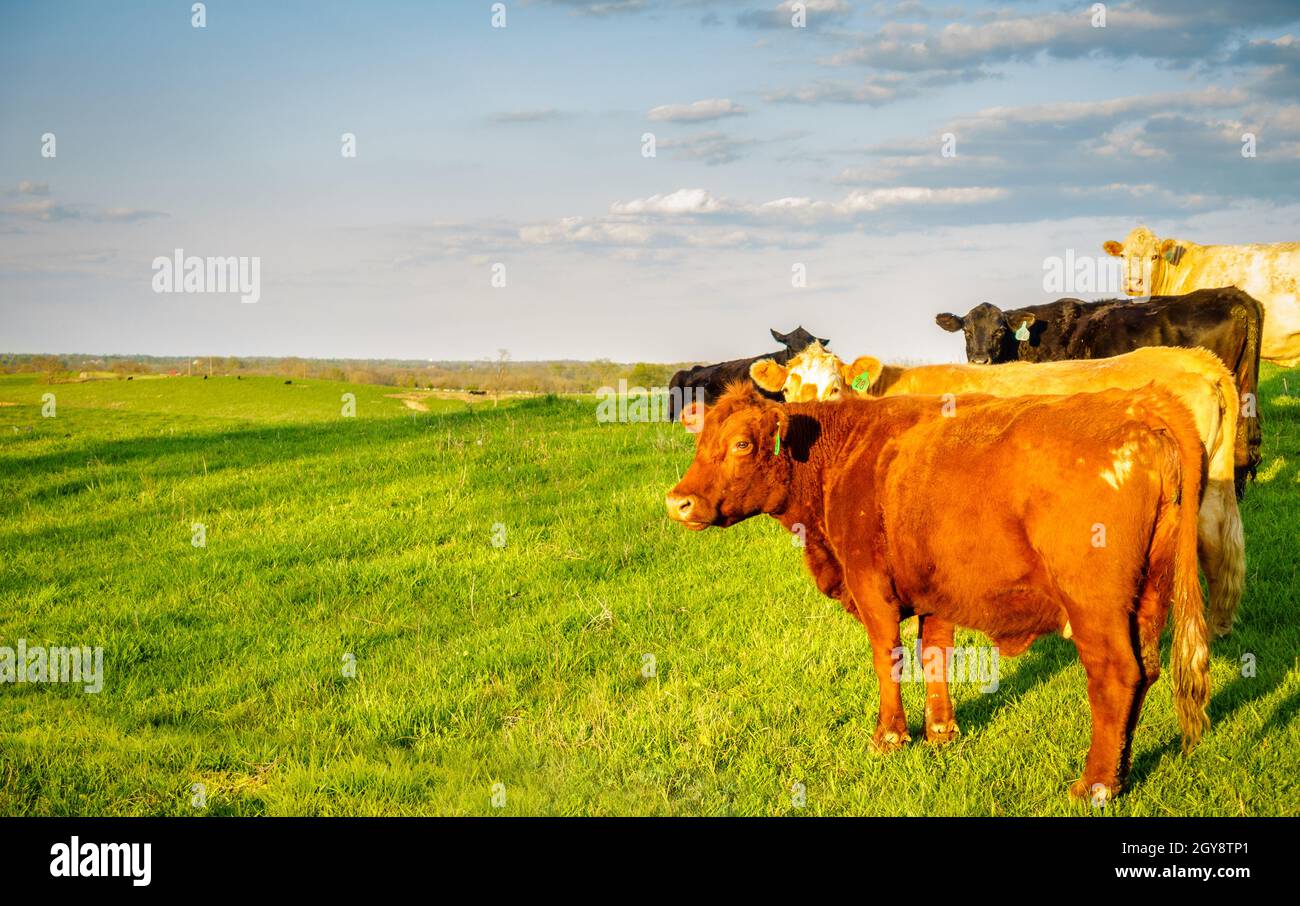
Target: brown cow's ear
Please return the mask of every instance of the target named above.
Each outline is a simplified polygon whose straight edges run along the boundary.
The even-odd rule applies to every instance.
[[[779,456],[788,431],[788,416],[782,407],[778,405],[770,405],[762,418],[763,435],[768,445],[768,449],[775,456]]]
[[[963,329],[963,318],[950,313],[941,313],[935,317],[937,325],[949,332],[955,332]]]
[[[1123,252],[1123,246],[1121,242],[1111,240],[1103,243],[1103,249],[1108,255],[1118,257],[1122,256]]]
[[[852,364],[840,364],[840,374],[844,383],[859,393],[866,393],[870,386],[881,373],[882,366],[879,360],[870,356],[860,356]]]
[[[1165,239],[1160,246],[1160,255],[1170,264],[1177,265],[1180,261],[1185,250],[1183,247],[1177,245],[1176,241],[1172,239]]]
[[[706,408],[704,403],[696,401],[683,408],[680,417],[681,423],[689,432],[697,434],[703,429]]]
[[[753,363],[750,368],[750,378],[759,387],[769,392],[776,393],[780,392],[784,386],[788,375],[788,368],[780,365],[771,359],[763,359]]]

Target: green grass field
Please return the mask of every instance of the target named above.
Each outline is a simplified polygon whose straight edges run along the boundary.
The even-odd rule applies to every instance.
[[[693,438],[671,424],[596,424],[594,401],[539,399],[503,405],[432,402],[428,413],[411,412],[385,388],[263,378],[165,379],[47,385],[31,376],[0,377],[1,644],[103,646],[105,687],[95,695],[61,684],[0,685],[0,813],[25,815],[378,814],[1093,815],[1065,793],[1081,770],[1090,732],[1083,674],[1070,641],[1043,637],[1022,658],[1002,660],[999,691],[953,686],[962,738],[942,750],[921,742],[922,685],[904,688],[915,743],[888,757],[869,748],[878,697],[865,630],[815,589],[788,534],[766,516],[725,531],[689,533],[667,523],[661,499],[690,461]],[[1212,729],[1191,757],[1181,756],[1167,673],[1150,693],[1138,731],[1130,789],[1104,815],[1268,815],[1300,813],[1300,373],[1266,368],[1263,396],[1265,463],[1244,504],[1249,582],[1235,634],[1213,645]],[[342,393],[356,394],[356,418],[340,417]],[[42,393],[56,394],[57,417],[41,417]],[[206,526],[206,547],[192,546],[193,524]],[[793,807],[794,785],[806,788],[806,806]],[[195,784],[204,784],[206,808],[194,807]],[[1242,655],[1253,656],[1254,676],[1243,676]]]

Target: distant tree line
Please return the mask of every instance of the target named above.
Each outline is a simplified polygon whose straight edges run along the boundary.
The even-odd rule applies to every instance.
[[[588,393],[626,381],[629,387],[663,387],[683,364],[619,363],[608,360],[511,361],[503,349],[495,359],[478,361],[444,361],[277,358],[267,357],[176,357],[63,354],[0,354],[0,373],[39,373],[50,383],[149,374],[207,376],[265,375],[300,380],[314,379],[372,384],[412,389],[443,389],[463,391],[561,393]]]

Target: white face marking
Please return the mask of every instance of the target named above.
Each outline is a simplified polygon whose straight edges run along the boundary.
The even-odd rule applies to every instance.
[[[1148,294],[1155,275],[1155,268],[1162,263],[1159,259],[1159,248],[1162,241],[1148,230],[1141,228],[1136,228],[1124,239],[1121,252],[1124,274],[1124,292],[1129,295],[1139,296]]]
[[[840,362],[837,356],[823,349],[819,343],[813,343],[788,363],[788,376],[784,390],[787,401],[822,401],[840,399],[844,394],[844,387],[839,368]]]

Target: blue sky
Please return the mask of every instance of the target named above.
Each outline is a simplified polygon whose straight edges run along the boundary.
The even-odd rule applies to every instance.
[[[207,2],[207,28],[192,28],[190,3],[9,2],[0,6],[0,351],[482,359],[506,347],[514,358],[721,359],[768,350],[767,328],[803,324],[844,354],[899,359],[960,359],[960,340],[932,324],[937,311],[1041,302],[1044,257],[1094,254],[1137,224],[1203,243],[1296,241],[1300,225],[1300,4],[1154,1],[1107,4],[1105,28],[1093,28],[1092,4],[808,1],[806,29],[790,27],[791,4],[745,0],[583,0],[506,2],[507,27],[491,28],[491,2]],[[191,255],[261,257],[261,301],[243,306],[236,295],[155,295],[151,261],[178,248]],[[1241,157],[1241,133],[1257,135],[1257,157]],[[341,133],[356,134],[357,157],[340,155]],[[57,135],[57,158],[40,156],[43,133]],[[939,154],[944,132],[955,135],[956,156]],[[643,133],[655,134],[656,156],[641,155]],[[791,286],[793,265],[806,268],[807,286]],[[496,263],[505,265],[506,287],[489,282]]]

